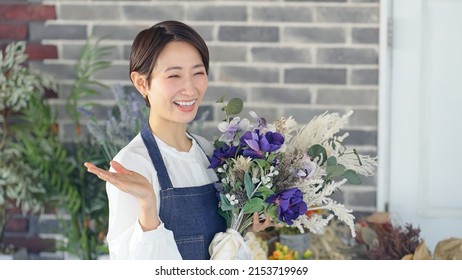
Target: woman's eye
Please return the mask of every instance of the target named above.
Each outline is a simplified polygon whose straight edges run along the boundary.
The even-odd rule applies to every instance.
[[[203,75],[206,73],[202,72],[198,72],[193,75]]]
[[[172,75],[168,76],[168,78],[178,78],[181,76],[177,75]]]

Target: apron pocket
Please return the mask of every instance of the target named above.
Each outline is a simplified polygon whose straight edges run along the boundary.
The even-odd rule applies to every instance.
[[[183,259],[205,259],[204,244],[204,236],[202,235],[196,235],[192,236],[186,236],[177,238],[176,241],[179,251]]]

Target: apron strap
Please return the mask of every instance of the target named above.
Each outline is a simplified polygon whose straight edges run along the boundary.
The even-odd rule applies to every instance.
[[[207,158],[210,164],[210,158],[203,148],[198,140],[188,131],[187,132],[187,133],[191,138],[195,140],[195,141],[198,145],[199,147],[205,155]]]
[[[169,177],[168,172],[165,165],[159,149],[149,125],[147,120],[143,125],[141,132],[141,136],[150,156],[152,162],[157,172],[157,176],[162,190],[174,188]]]

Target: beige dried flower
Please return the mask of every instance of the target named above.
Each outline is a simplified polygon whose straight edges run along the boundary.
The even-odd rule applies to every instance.
[[[249,169],[251,164],[252,158],[248,157],[245,157],[241,155],[236,158],[231,160],[234,162],[234,166],[233,167],[234,171],[240,171],[247,172]]]

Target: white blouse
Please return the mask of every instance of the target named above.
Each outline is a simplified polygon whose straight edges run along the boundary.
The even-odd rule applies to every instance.
[[[107,240],[111,259],[145,259],[155,260],[182,259],[171,231],[165,228],[162,222],[158,228],[154,230],[143,232],[138,220],[139,210],[139,204],[135,197],[120,190],[109,182],[105,184],[109,202],[109,220]],[[212,168],[208,170],[209,161],[201,148],[209,155],[213,152],[213,145],[202,137],[195,135],[189,152],[181,152],[169,146],[158,138],[155,138],[171,180],[173,187],[187,187],[204,185],[217,181],[217,177]],[[160,187],[156,172],[140,134],[138,134],[133,140],[116,155],[114,159],[128,169],[139,173],[147,178],[152,183],[156,196],[158,213],[160,206]],[[199,142],[199,146],[195,139]]]

